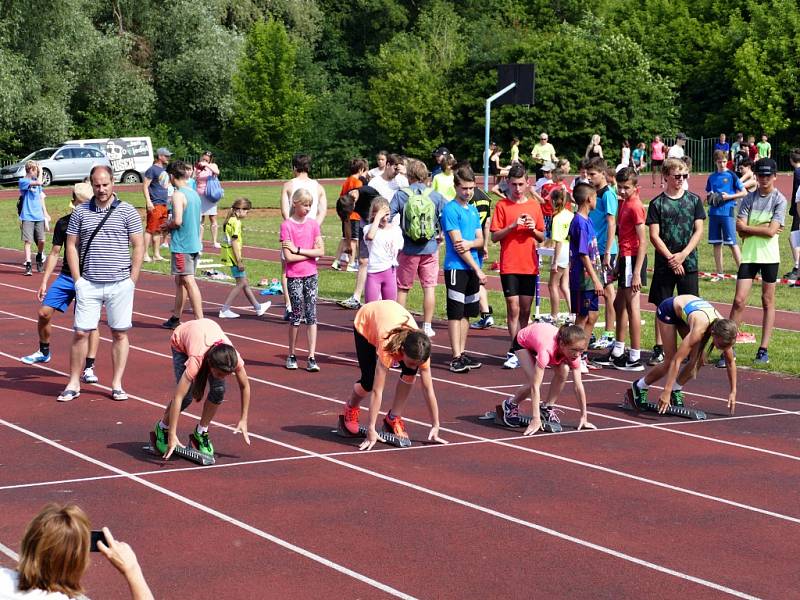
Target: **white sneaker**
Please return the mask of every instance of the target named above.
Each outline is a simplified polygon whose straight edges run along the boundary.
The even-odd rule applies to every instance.
[[[38,363],[45,363],[50,362],[51,358],[50,354],[44,355],[41,351],[37,350],[37,351],[30,355],[20,358],[20,361],[28,365]]]
[[[240,317],[240,315],[234,312],[229,309],[225,310],[220,310],[219,314],[219,318],[226,319],[231,319]]]
[[[260,304],[258,309],[256,311],[256,315],[260,317],[261,316],[266,313],[266,311],[270,308],[271,304],[271,300],[267,302],[263,303]]]
[[[519,367],[519,361],[517,356],[513,353],[508,352],[507,355],[506,360],[503,364],[503,369],[514,369]]]
[[[218,243],[213,243],[213,247],[216,249],[221,249],[221,245]]]
[[[358,272],[359,267],[357,263],[349,263],[346,270],[348,272]]]
[[[81,382],[89,384],[98,383],[98,378],[95,374],[92,367],[87,367],[89,368],[84,369],[83,373],[80,378]]]
[[[423,330],[426,335],[431,338],[435,336],[437,334],[436,333],[430,325],[423,325]]]
[[[581,358],[580,361],[580,372],[583,374],[589,373],[588,362],[586,359]]]

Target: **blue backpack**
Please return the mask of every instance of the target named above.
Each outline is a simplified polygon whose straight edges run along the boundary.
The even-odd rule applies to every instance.
[[[224,195],[224,191],[217,176],[212,174],[207,180],[206,190],[204,195],[211,201],[215,203],[220,201]]]

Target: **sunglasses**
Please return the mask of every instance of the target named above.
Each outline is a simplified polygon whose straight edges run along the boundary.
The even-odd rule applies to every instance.
[[[671,175],[674,179],[679,180],[684,179],[688,179],[689,175],[690,174],[675,174]]]

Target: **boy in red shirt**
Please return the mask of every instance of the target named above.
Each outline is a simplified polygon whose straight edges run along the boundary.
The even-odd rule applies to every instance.
[[[544,223],[541,208],[538,201],[531,199],[528,194],[528,186],[525,168],[520,164],[515,164],[510,168],[507,180],[511,196],[501,199],[496,205],[490,228],[492,241],[500,244],[500,276],[507,307],[507,318],[510,337],[513,342],[518,331],[528,325],[531,307],[538,280],[539,270],[536,244],[544,241]],[[513,369],[519,366],[518,358],[513,350],[508,352],[503,368]]]

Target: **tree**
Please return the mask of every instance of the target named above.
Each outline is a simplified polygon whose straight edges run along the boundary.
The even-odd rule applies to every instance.
[[[275,176],[287,173],[291,155],[299,149],[302,133],[306,127],[312,100],[304,90],[302,81],[295,76],[296,49],[282,24],[271,19],[254,24],[246,37],[244,47],[233,82],[233,112],[228,134],[228,145],[233,150],[251,155],[263,161],[265,176]]]

